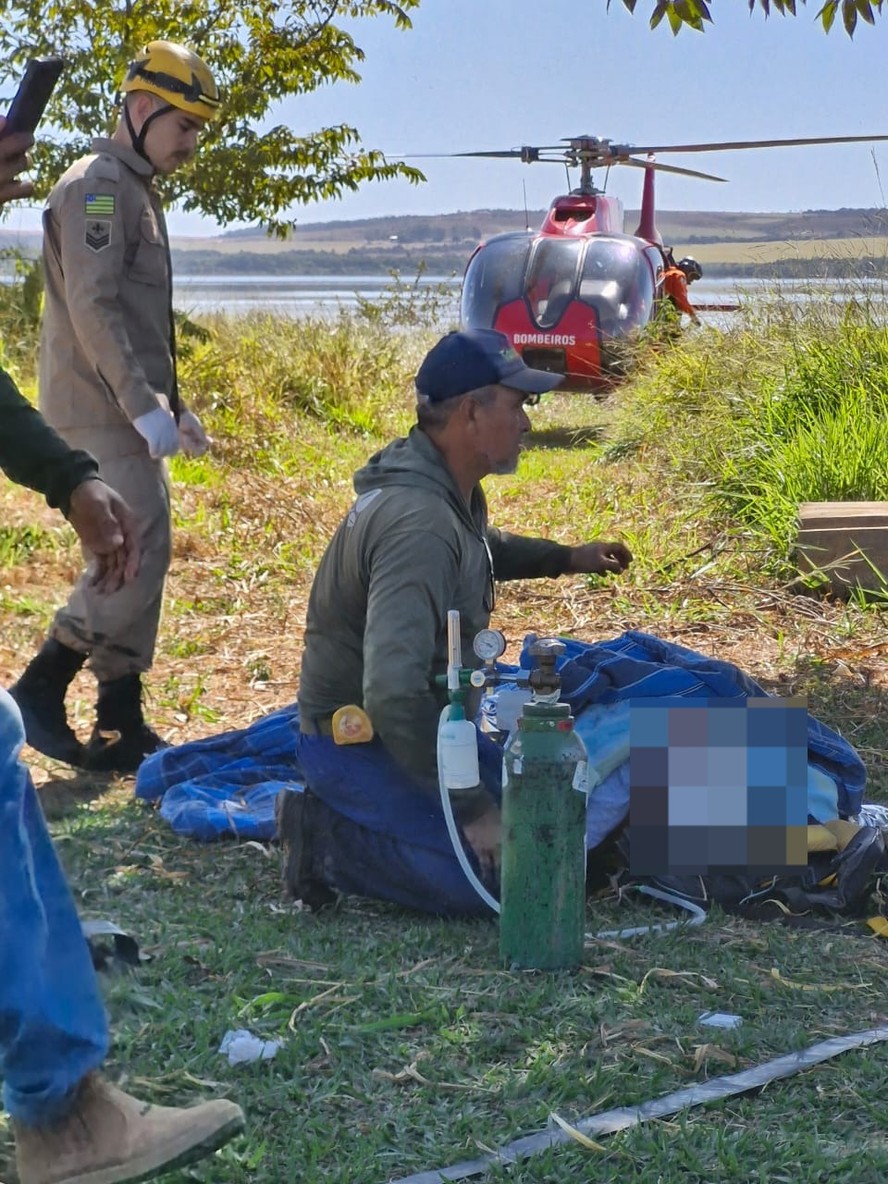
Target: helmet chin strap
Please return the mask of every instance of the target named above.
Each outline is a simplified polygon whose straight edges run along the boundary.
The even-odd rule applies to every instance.
[[[147,132],[152,123],[159,117],[174,109],[172,105],[166,104],[153,111],[144,121],[138,134],[131,119],[128,102],[124,101],[123,108],[124,117],[134,150],[154,168],[153,164],[145,150],[144,145]]]

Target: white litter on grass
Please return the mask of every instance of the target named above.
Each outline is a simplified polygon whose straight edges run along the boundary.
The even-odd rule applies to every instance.
[[[261,1060],[273,1059],[283,1043],[275,1040],[263,1040],[247,1030],[241,1029],[226,1031],[219,1048],[219,1053],[227,1056],[230,1064],[252,1063]]]
[[[709,1012],[704,1012],[698,1017],[698,1021],[701,1025],[725,1029],[732,1029],[741,1026],[743,1021],[741,1016],[729,1013]]]

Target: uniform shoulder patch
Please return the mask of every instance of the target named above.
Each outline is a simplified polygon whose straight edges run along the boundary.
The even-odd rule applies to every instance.
[[[101,153],[94,157],[89,164],[88,176],[94,180],[103,180],[120,181],[120,162],[114,157],[106,153]]]
[[[85,245],[91,250],[96,253],[108,247],[111,241],[112,223],[108,220],[87,220],[85,227]]]
[[[104,218],[113,217],[115,210],[115,195],[106,193],[87,192],[84,197],[84,213],[87,218]]]

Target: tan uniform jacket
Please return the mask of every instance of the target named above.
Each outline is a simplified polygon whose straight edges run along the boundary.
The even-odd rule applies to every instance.
[[[39,402],[45,416],[70,444],[88,448],[100,458],[146,452],[146,444],[132,426],[133,420],[159,406],[158,394],[170,397],[175,376],[170,337],[171,287],[168,237],[162,208],[150,184],[153,168],[131,148],[106,138],[93,141],[93,153],[72,165],[52,189],[44,214],[45,303],[40,351]]]

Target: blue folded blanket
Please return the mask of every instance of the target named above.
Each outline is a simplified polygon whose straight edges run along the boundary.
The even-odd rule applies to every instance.
[[[767,693],[736,666],[641,632],[630,631],[613,640],[591,644],[565,639],[567,651],[559,663],[565,701],[570,703],[589,753],[591,791],[587,813],[587,845],[596,846],[627,816],[629,801],[629,709],[632,700],[643,697],[732,698],[763,696]],[[135,784],[138,798],[161,801],[160,812],[177,832],[205,841],[227,834],[264,840],[275,837],[274,801],[280,789],[304,784],[295,753],[299,711],[294,704],[265,716],[250,727],[160,751],[143,762]],[[808,809],[817,821],[857,815],[863,800],[865,768],[854,748],[838,735],[809,715],[808,738]],[[527,636],[521,666],[530,665],[525,652],[534,635]]]
[[[298,725],[298,708],[294,705],[274,711],[248,727],[158,751],[143,762],[137,776],[135,792],[138,798],[152,801],[161,800],[160,812],[176,832],[205,842],[227,834],[246,839],[268,840],[275,837],[274,803],[279,790],[303,783],[294,752]]]

